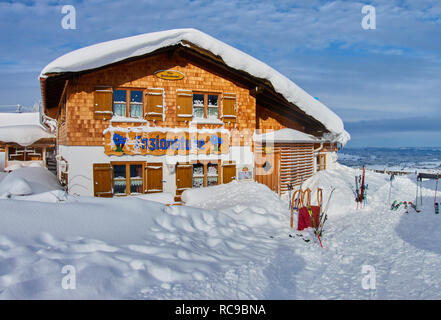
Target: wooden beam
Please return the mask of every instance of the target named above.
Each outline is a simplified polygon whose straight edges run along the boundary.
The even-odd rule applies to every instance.
[[[65,82],[61,96],[57,107],[57,114],[56,118],[57,120],[60,115],[61,109],[63,100],[65,96],[69,82],[71,80],[65,80]]]

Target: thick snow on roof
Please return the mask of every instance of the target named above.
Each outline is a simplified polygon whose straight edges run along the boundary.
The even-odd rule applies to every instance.
[[[37,112],[27,112],[25,113],[0,113],[0,127],[4,126],[17,125],[39,125],[40,123],[39,117],[40,117],[39,113]]]
[[[40,123],[39,118],[39,113],[0,113],[0,141],[3,142],[17,143],[23,146],[28,146],[43,138],[55,138],[55,135],[46,131]]]
[[[262,134],[254,134],[254,141],[258,141],[260,142],[265,141],[290,143],[294,142],[313,143],[322,142],[322,140],[308,134],[306,134],[297,130],[289,128],[286,128],[266,133]]]
[[[350,135],[345,131],[342,120],[326,106],[311,96],[290,80],[271,67],[247,54],[216,39],[196,29],[176,29],[144,34],[101,43],[79,49],[66,54],[49,63],[41,72],[40,77],[44,77],[52,73],[75,72],[93,69],[130,58],[143,55],[164,47],[175,45],[187,41],[197,46],[209,51],[215,55],[220,56],[227,65],[235,69],[244,71],[255,77],[268,80],[273,86],[275,90],[306,113],[319,121],[331,132],[333,141],[344,144],[350,139]]]

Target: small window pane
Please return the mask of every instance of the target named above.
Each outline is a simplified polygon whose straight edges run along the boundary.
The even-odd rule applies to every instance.
[[[126,166],[124,165],[114,165],[113,167],[114,175],[114,179],[125,179],[126,177]]]
[[[126,194],[126,180],[115,180],[114,183],[114,193],[115,195],[119,195]]]
[[[126,94],[127,94],[125,90],[115,90],[114,93],[114,114],[120,116],[126,116]]]
[[[194,107],[193,110],[193,116],[197,118],[204,118],[204,108],[196,107]]]
[[[205,115],[204,110],[204,95],[200,94],[193,94],[193,116],[199,118],[204,118]]]
[[[193,107],[204,107],[204,95],[202,94],[193,94]]]
[[[193,180],[192,187],[194,188],[198,188],[203,187],[203,183],[204,179],[203,177],[193,178]]]
[[[217,119],[219,114],[218,109],[219,111],[218,104],[218,95],[208,95],[208,104],[207,117],[209,118],[213,118]]]
[[[207,186],[217,185],[218,183],[218,178],[217,176],[209,177],[211,176],[207,177]]]
[[[140,164],[136,164],[138,165],[130,165],[130,177],[133,178],[137,178],[142,179],[143,174],[142,173],[142,165]]]
[[[208,163],[207,168],[207,172],[208,176],[218,176],[218,164],[210,163]]]
[[[209,118],[217,119],[218,117],[218,108],[210,107],[208,107],[207,116]]]
[[[195,164],[193,164],[193,176],[203,176],[204,174],[204,168],[203,164],[199,163]]]
[[[114,181],[114,194],[119,195],[126,194],[126,166],[124,165],[114,165],[113,167]]]
[[[131,194],[136,193],[142,193],[143,182],[142,179],[131,179],[130,184],[130,192]]]
[[[136,91],[134,90],[130,92],[130,117],[142,118],[142,106],[143,106],[142,102],[143,92],[141,91]]]
[[[24,161],[25,157],[25,149],[23,148],[13,148],[9,147],[8,150],[8,160],[11,161],[17,160],[18,161]]]
[[[218,107],[218,96],[216,95],[208,95],[208,107]]]

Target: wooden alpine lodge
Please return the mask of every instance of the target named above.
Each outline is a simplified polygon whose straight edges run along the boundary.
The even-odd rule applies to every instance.
[[[182,192],[186,189],[239,181],[252,180],[265,184],[279,194],[286,193],[289,184],[296,185],[316,172],[331,167],[336,160],[336,152],[349,138],[340,119],[322,103],[305,92],[269,66],[195,29],[179,29],[141,35],[98,44],[71,52],[55,60],[45,67],[40,76],[43,110],[46,117],[57,120],[56,143],[57,174],[60,181],[65,184],[69,193],[88,196],[107,197],[162,192],[172,193],[179,202]]]

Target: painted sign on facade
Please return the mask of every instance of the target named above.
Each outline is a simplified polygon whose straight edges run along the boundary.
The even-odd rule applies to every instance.
[[[108,155],[175,155],[201,154],[224,154],[229,152],[229,138],[228,134],[217,132],[162,132],[158,131],[148,132],[138,132],[110,131],[105,133],[105,153]]]
[[[180,80],[184,78],[184,74],[178,71],[174,70],[160,70],[154,73],[159,78],[163,79],[164,80]]]

